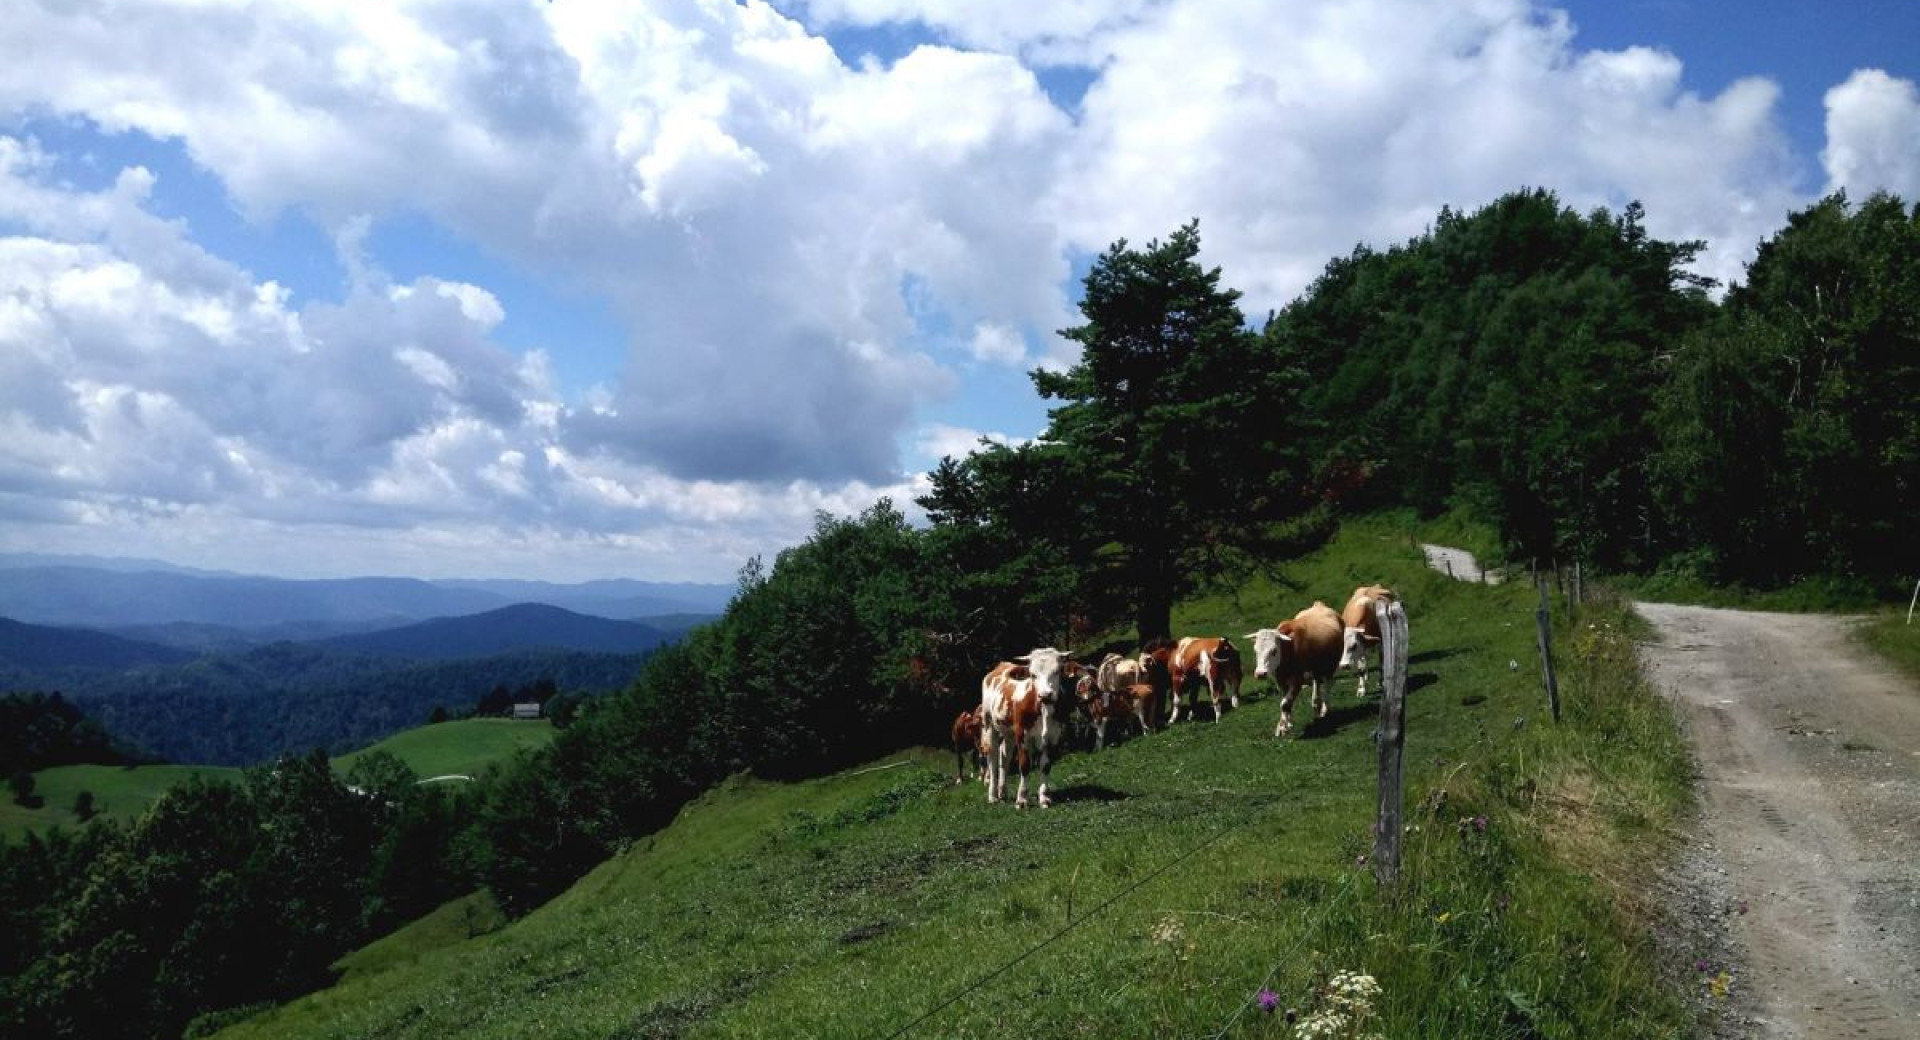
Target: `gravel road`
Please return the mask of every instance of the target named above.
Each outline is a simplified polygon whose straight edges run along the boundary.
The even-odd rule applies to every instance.
[[[1701,830],[1689,847],[1681,912],[1714,918],[1695,922],[1694,934],[1718,936],[1732,962],[1735,1013],[1721,1022],[1717,1035],[1780,1038],[1920,1039],[1920,690],[1850,639],[1848,619],[1636,603],[1660,636],[1641,650],[1650,677],[1679,706],[1701,776]]]

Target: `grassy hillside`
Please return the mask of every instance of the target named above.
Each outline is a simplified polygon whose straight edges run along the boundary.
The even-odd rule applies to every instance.
[[[71,827],[80,823],[71,810],[79,791],[92,791],[96,806],[107,819],[132,819],[143,813],[166,789],[195,775],[238,779],[241,770],[221,767],[165,765],[119,766],[110,765],[76,765],[51,768],[35,773],[35,793],[45,798],[40,809],[25,809],[8,798],[0,798],[0,838],[17,839],[30,831],[43,830],[57,825]]]
[[[492,934],[424,924],[401,933],[334,987],[231,1028],[223,1037],[427,1037],[890,1036],[932,1011],[909,1035],[932,1037],[1214,1035],[1287,1036],[1280,1019],[1248,1005],[1264,985],[1304,1012],[1333,971],[1371,971],[1382,985],[1372,1030],[1394,1037],[1652,1037],[1685,1035],[1688,1015],[1647,940],[1646,869],[1685,807],[1686,759],[1664,704],[1635,678],[1626,616],[1597,607],[1560,635],[1567,721],[1551,726],[1538,689],[1530,589],[1458,585],[1428,571],[1397,524],[1355,525],[1315,558],[1187,603],[1175,617],[1182,631],[1242,633],[1377,578],[1403,591],[1414,625],[1407,735],[1409,853],[1400,889],[1383,894],[1356,859],[1371,846],[1374,703],[1358,704],[1343,678],[1330,717],[1289,742],[1272,739],[1278,699],[1262,691],[1229,716],[1070,758],[1054,771],[1058,803],[1046,812],[985,805],[979,785],[951,786],[948,755],[912,751],[837,776],[788,785],[737,778],[692,804],[672,826],[608,862],[544,908]]]
[[[527,721],[488,718],[450,721],[403,731],[362,750],[340,756],[334,763],[336,772],[345,773],[358,758],[373,751],[387,751],[402,760],[419,776],[428,777],[450,774],[474,775],[490,764],[509,759],[521,749],[538,748],[551,742],[555,731],[547,720]]]
[[[1875,616],[1867,620],[1858,630],[1859,637],[1867,646],[1883,656],[1908,675],[1920,680],[1920,617],[1911,625],[1906,622],[1906,612],[1902,610]]]

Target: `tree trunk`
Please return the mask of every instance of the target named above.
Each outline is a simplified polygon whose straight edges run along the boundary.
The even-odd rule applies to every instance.
[[[1156,638],[1171,638],[1171,615],[1172,598],[1166,586],[1142,590],[1136,609],[1136,623],[1139,641],[1143,645]]]

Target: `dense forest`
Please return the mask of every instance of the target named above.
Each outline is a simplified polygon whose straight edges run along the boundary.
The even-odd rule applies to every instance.
[[[1685,267],[1700,245],[1651,238],[1639,208],[1578,214],[1545,191],[1519,191],[1469,215],[1444,210],[1428,233],[1397,247],[1336,258],[1301,298],[1255,327],[1218,271],[1203,268],[1196,225],[1140,248],[1117,242],[1088,273],[1074,368],[1033,374],[1037,392],[1056,403],[1042,438],[942,462],[923,501],[925,528],[884,500],[854,518],[821,516],[809,541],[744,568],[726,615],[650,658],[626,690],[592,703],[552,743],[460,797],[409,795],[402,768],[356,781],[386,797],[347,795],[319,758],[287,758],[234,787],[201,783],[174,793],[132,826],[103,824],[0,851],[0,1030],[11,1036],[172,1037],[198,1019],[321,984],[330,959],[463,886],[486,884],[512,912],[534,907],[731,772],[796,777],[833,769],[938,733],[993,660],[1034,647],[1166,634],[1170,604],[1197,585],[1286,560],[1328,532],[1342,512],[1386,506],[1469,510],[1496,522],[1514,557],[1581,561],[1612,570],[1670,569],[1764,586],[1823,574],[1882,588],[1920,567],[1920,544],[1898,533],[1920,490],[1920,212],[1887,195],[1854,206],[1838,195],[1793,216],[1723,299]]]

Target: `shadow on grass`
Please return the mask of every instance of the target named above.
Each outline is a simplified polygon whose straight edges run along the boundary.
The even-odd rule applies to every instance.
[[[1332,708],[1325,717],[1314,719],[1299,729],[1299,739],[1325,739],[1356,723],[1369,724],[1377,721],[1379,714],[1378,699],[1370,698],[1367,702],[1352,704],[1345,707]]]
[[[1408,658],[1409,665],[1424,663],[1443,660],[1469,652],[1467,647],[1446,647],[1422,651],[1418,653],[1411,654]]]
[[[1130,799],[1132,794],[1097,784],[1088,784],[1082,783],[1056,788],[1049,792],[1051,797],[1057,802],[1091,801],[1096,802],[1110,802]]]

